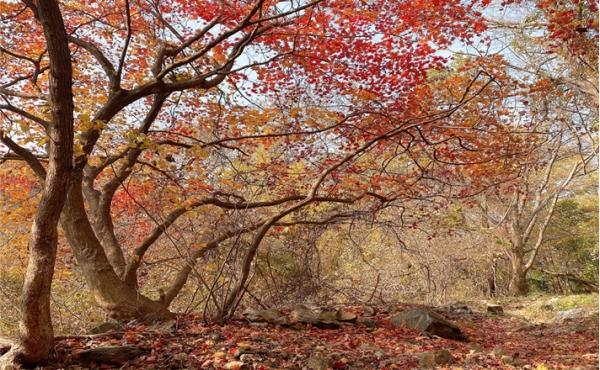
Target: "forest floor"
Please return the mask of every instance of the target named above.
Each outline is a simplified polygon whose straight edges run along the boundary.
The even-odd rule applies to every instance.
[[[269,324],[260,326],[239,319],[226,326],[204,325],[201,317],[194,315],[180,315],[175,323],[157,328],[138,326],[127,327],[124,332],[111,332],[99,335],[57,337],[54,362],[42,369],[289,369],[411,369],[423,367],[420,363],[423,353],[447,350],[455,362],[437,366],[438,369],[597,369],[599,358],[597,299],[596,294],[590,312],[597,312],[586,318],[557,323],[551,321],[549,312],[577,305],[568,303],[527,298],[502,302],[505,311],[504,315],[489,315],[481,309],[467,315],[448,314],[438,308],[428,307],[458,325],[468,340],[463,342],[434,337],[410,329],[393,327],[388,319],[398,313],[382,312],[371,318],[379,322],[379,327],[372,328],[361,325],[343,324],[340,329],[324,330],[299,324],[286,328]],[[114,364],[92,361],[81,355],[86,349],[111,346],[129,346],[139,352],[138,356],[124,363]],[[396,304],[390,311],[427,307],[408,304]],[[362,316],[362,306],[353,306],[343,309]]]

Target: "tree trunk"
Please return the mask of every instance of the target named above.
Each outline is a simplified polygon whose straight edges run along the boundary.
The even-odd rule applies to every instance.
[[[45,362],[51,358],[54,340],[50,309],[51,287],[56,259],[58,236],[57,227],[66,196],[72,169],[73,143],[73,116],[72,71],[67,37],[58,3],[52,0],[39,0],[36,5],[29,1],[25,1],[41,23],[44,31],[50,62],[50,71],[49,80],[50,90],[51,120],[46,131],[49,138],[49,161],[45,176],[42,196],[32,225],[29,240],[29,249],[30,253],[21,301],[21,310],[17,343],[2,361],[13,362],[30,367]]]
[[[529,293],[529,287],[526,278],[528,270],[524,261],[523,253],[519,247],[514,247],[508,251],[511,263],[511,270],[512,275],[509,284],[509,294],[513,296],[520,296],[525,295]]]
[[[168,310],[161,302],[150,300],[129,284],[122,281],[109,261],[100,243],[96,237],[90,223],[85,209],[80,179],[76,180],[69,190],[68,197],[61,219],[61,225],[78,262],[92,295],[99,306],[108,313],[111,318],[121,322],[127,322],[134,320],[141,322],[150,322],[160,320],[172,319],[175,315]]]
[[[488,286],[488,291],[489,297],[495,297],[497,294],[497,278],[496,273],[497,263],[493,261],[492,266],[487,278]]]

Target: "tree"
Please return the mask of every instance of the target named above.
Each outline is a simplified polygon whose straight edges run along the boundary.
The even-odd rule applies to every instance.
[[[427,79],[427,71],[443,69],[445,60],[434,52],[455,40],[468,38],[485,28],[474,8],[456,1],[434,2],[414,1],[396,4],[355,1],[271,2],[266,0],[195,3],[174,0],[162,2],[128,0],[93,4],[70,2],[60,4],[65,26],[56,21],[50,26],[67,30],[70,58],[56,65],[41,36],[45,26],[41,4],[3,2],[2,52],[6,67],[1,78],[4,158],[23,158],[40,178],[53,167],[55,138],[52,130],[55,113],[68,95],[52,91],[48,72],[67,64],[73,67],[74,106],[60,108],[60,113],[72,117],[76,111],[75,136],[59,136],[73,145],[74,157],[70,171],[67,199],[59,220],[95,301],[114,318],[121,321],[173,318],[168,308],[202,259],[223,244],[239,259],[220,301],[219,319],[226,320],[243,296],[259,246],[268,236],[276,237],[283,229],[308,223],[331,223],[358,213],[375,213],[395,201],[439,194],[463,196],[486,184],[479,182],[462,183],[461,170],[486,161],[493,161],[501,179],[509,174],[507,159],[519,145],[491,149],[485,143],[498,143],[512,133],[488,112],[496,105],[495,76],[475,71],[463,79],[459,89],[446,80],[441,94]],[[177,256],[182,263],[161,298],[149,299],[157,287],[140,287],[139,272],[152,252]],[[201,220],[193,234],[180,231],[184,221]],[[50,162],[47,168],[40,163],[50,137]]]
[[[73,105],[71,55],[68,47],[67,36],[57,1],[40,1],[37,6],[26,0],[26,7],[35,12],[41,26],[48,60],[48,92],[47,101],[50,107],[49,121],[44,121],[44,128],[48,136],[49,147],[48,156],[48,165],[45,169],[30,152],[15,146],[16,151],[34,170],[43,183],[43,192],[33,221],[29,238],[29,260],[23,288],[19,329],[19,341],[6,356],[26,365],[36,364],[50,356],[53,346],[53,334],[50,313],[50,287],[54,270],[58,240],[57,227],[61,211],[66,200],[66,194],[71,179],[73,148]],[[12,140],[4,130],[0,130],[0,138],[4,143],[11,144]]]
[[[544,141],[537,144],[542,149],[532,154],[533,162],[524,163],[519,167],[523,178],[513,183],[510,198],[497,197],[495,205],[505,204],[491,212],[491,204],[482,198],[479,205],[492,227],[500,227],[500,238],[509,244],[505,250],[511,262],[512,274],[509,290],[512,294],[525,294],[528,290],[526,276],[535,261],[538,251],[544,243],[544,234],[551,220],[557,203],[579,179],[597,168],[598,86],[598,3],[573,1],[559,2],[535,1],[507,1],[502,3],[504,18],[486,18],[488,26],[487,42],[472,47],[472,54],[509,71],[526,88],[521,91],[514,107],[519,114],[513,118],[524,123],[524,130],[531,130],[533,137],[545,137]],[[519,14],[523,17],[510,18],[509,14]],[[519,8],[517,13],[510,12],[513,6]]]
[[[598,115],[598,3],[591,1],[565,1],[559,2],[543,0],[511,0],[501,3],[505,14],[520,14],[521,17],[491,17],[486,20],[490,34],[488,41],[493,35],[494,41],[492,47],[475,52],[479,55],[484,54],[489,55],[490,51],[500,52],[504,57],[504,64],[524,76],[547,80],[558,88],[574,91],[583,96]]]

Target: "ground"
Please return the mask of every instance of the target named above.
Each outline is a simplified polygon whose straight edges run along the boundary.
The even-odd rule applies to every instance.
[[[505,314],[500,316],[489,315],[477,307],[472,315],[449,314],[437,309],[439,313],[458,325],[468,341],[462,342],[427,336],[415,330],[393,327],[388,319],[397,313],[377,313],[378,328],[347,324],[336,330],[323,330],[300,324],[287,328],[272,325],[258,326],[239,319],[226,326],[204,325],[200,315],[180,315],[174,324],[156,328],[129,326],[124,333],[110,332],[106,334],[85,336],[63,336],[57,338],[54,362],[43,369],[291,369],[308,369],[319,366],[319,360],[334,369],[417,369],[423,353],[431,351],[448,350],[456,362],[436,367],[442,369],[598,369],[598,315],[562,323],[542,322],[552,315],[549,311],[560,309],[560,306],[538,305],[539,316],[530,312],[529,317],[511,313],[525,309],[523,301],[506,302]],[[132,345],[144,352],[131,361],[116,365],[85,360],[81,354],[83,350],[97,347]],[[398,304],[386,308],[392,311],[424,306]],[[343,309],[362,316],[362,306],[352,306]]]

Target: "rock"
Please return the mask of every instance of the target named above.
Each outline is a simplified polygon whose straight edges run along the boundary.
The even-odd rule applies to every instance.
[[[339,321],[336,320],[324,319],[319,315],[312,311],[304,307],[295,307],[290,314],[290,318],[295,321],[306,324],[310,324],[317,328],[324,329],[339,329],[340,325]]]
[[[136,357],[144,353],[145,352],[141,350],[136,346],[111,346],[107,347],[101,347],[82,351],[77,354],[84,359],[101,363],[120,364],[124,362],[132,360]]]
[[[400,312],[401,310],[401,309],[391,304],[389,305],[387,305],[382,312],[383,313],[387,313],[391,314],[393,313]]]
[[[154,331],[168,333],[174,332],[176,329],[176,324],[175,320],[170,320],[165,322],[149,326],[147,329],[150,331]]]
[[[210,339],[214,342],[212,343],[218,343],[224,340],[224,338],[221,333],[217,331],[210,335]]]
[[[275,320],[274,320],[273,324],[285,327],[289,327],[292,326],[292,323],[290,318],[286,316],[283,316],[279,318]]]
[[[532,325],[526,325],[521,327],[516,330],[516,332],[527,332],[537,330],[543,330],[547,329],[547,326],[543,324],[534,324]]]
[[[303,306],[296,306],[290,313],[290,318],[297,322],[306,323],[310,323],[315,322],[319,320],[319,316],[314,312]]]
[[[336,310],[323,311],[319,315],[319,319],[327,321],[332,321],[351,322],[355,322],[357,317],[352,313],[343,311],[340,309]]]
[[[503,363],[507,365],[512,365],[514,364],[514,360],[511,356],[505,355],[501,357],[502,364]]]
[[[367,318],[362,317],[358,317],[356,320],[356,323],[361,324],[362,324],[368,327],[373,328],[379,327],[379,322],[375,320]]]
[[[484,349],[480,344],[475,344],[470,347],[470,352],[473,354],[482,353]]]
[[[249,323],[249,326],[260,328],[266,328],[268,327],[268,323],[266,322],[253,322]]]
[[[552,321],[558,324],[562,324],[569,321],[586,318],[589,314],[589,310],[580,308],[578,309],[572,309],[563,311],[559,311],[555,316]]]
[[[226,370],[241,370],[243,365],[244,365],[244,362],[238,361],[232,361],[234,362],[230,362],[224,365],[223,364],[223,369]]]
[[[338,311],[324,311],[319,314],[319,319],[329,321],[335,321],[339,319],[340,316],[341,318],[341,311],[337,310]]]
[[[375,307],[374,307],[367,305],[363,305],[363,314],[366,316],[374,316],[378,313],[378,309]]]
[[[113,330],[116,332],[123,332],[124,328],[120,325],[116,323],[109,322],[105,322],[93,328],[89,331],[89,334],[100,334],[110,332],[108,331]]]
[[[319,353],[314,356],[310,358],[308,362],[308,366],[310,369],[317,370],[326,370],[333,367],[333,363],[325,356]]]
[[[332,330],[339,329],[341,324],[337,321],[328,321],[322,320],[312,323],[311,325],[317,328],[325,330]]]
[[[504,356],[509,356],[509,353],[503,348],[499,346],[497,346],[492,350],[491,355],[492,357],[501,359]]]
[[[277,309],[261,310],[250,308],[248,308],[241,313],[248,321],[257,323],[266,322],[271,323],[278,319],[281,315]]]
[[[448,350],[441,350],[434,352],[426,352],[420,355],[420,359],[419,364],[424,367],[433,367],[455,363],[455,360]]]
[[[422,332],[448,339],[459,340],[467,340],[456,325],[444,319],[437,314],[423,309],[414,309],[412,310],[406,311],[390,319],[391,323],[396,327],[407,327],[411,329],[417,329]]]
[[[503,308],[501,305],[492,304],[488,304],[487,307],[487,312],[491,314],[497,315],[501,315],[504,313]]]
[[[466,303],[459,301],[452,303],[443,307],[443,309],[447,312],[457,314],[465,315],[469,315],[473,313],[473,312],[469,306]]]
[[[555,309],[554,305],[548,303],[541,305],[540,309],[545,311],[549,311],[549,312],[554,310]]]
[[[340,315],[339,316],[338,321],[344,322],[348,322],[352,323],[356,322],[357,318],[358,317],[354,314],[350,312],[340,311]]]

